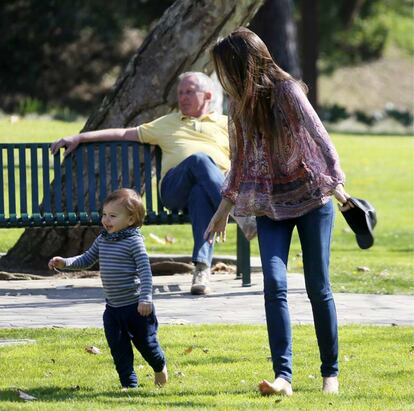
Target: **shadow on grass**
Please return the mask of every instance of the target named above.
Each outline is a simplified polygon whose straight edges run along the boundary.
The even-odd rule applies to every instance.
[[[127,405],[134,400],[135,406],[146,405],[150,406],[155,401],[157,405],[161,405],[166,408],[179,406],[187,408],[198,409],[208,407],[214,407],[214,400],[218,394],[217,390],[207,389],[202,391],[189,388],[184,391],[173,392],[157,388],[140,387],[126,391],[117,390],[95,391],[91,388],[81,387],[78,386],[65,388],[54,386],[48,387],[37,387],[29,389],[16,388],[0,389],[0,402],[6,401],[16,403],[54,403],[70,401],[73,403],[79,402],[79,406],[84,402],[95,402],[95,404],[118,406]],[[225,392],[229,395],[234,396],[247,396],[250,400],[262,397],[258,393],[252,392],[247,386],[246,389],[232,389]],[[19,390],[36,398],[35,400],[29,401],[19,398]],[[174,399],[178,394],[180,398]]]

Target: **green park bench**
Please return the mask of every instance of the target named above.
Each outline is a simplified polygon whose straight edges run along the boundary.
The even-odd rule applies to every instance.
[[[142,194],[146,208],[145,225],[189,224],[189,217],[186,210],[167,210],[162,204],[158,189],[161,169],[161,151],[159,147],[133,142],[101,142],[95,143],[81,144],[73,153],[62,160],[61,151],[52,156],[49,143],[20,143],[0,144],[0,188],[0,228],[60,227],[77,226],[100,226],[100,207],[108,192],[123,187],[133,188]],[[237,226],[237,277],[242,279],[242,286],[250,286],[250,244]]]

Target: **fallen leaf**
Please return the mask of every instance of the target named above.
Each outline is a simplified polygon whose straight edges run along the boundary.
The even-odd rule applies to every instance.
[[[85,351],[91,354],[97,355],[101,354],[101,353],[100,349],[94,346],[87,346],[86,348],[85,346]]]
[[[183,377],[186,375],[181,371],[175,371],[174,375],[177,377]]]
[[[207,348],[203,348],[203,352],[206,353],[210,352],[209,351],[209,349]]]
[[[37,398],[29,394],[24,392],[25,391],[17,390],[18,394],[20,399],[22,399],[26,401],[32,401],[37,399]]]
[[[368,272],[370,271],[369,267],[365,266],[358,266],[357,269],[357,271],[362,272]]]
[[[173,236],[166,235],[165,238],[165,240],[164,240],[166,244],[173,244],[177,241],[176,240]]]
[[[195,347],[191,346],[189,347],[185,350],[184,351],[185,354],[190,354],[193,350],[193,348]]]
[[[308,378],[311,379],[315,379],[315,376],[313,375],[308,375]]]

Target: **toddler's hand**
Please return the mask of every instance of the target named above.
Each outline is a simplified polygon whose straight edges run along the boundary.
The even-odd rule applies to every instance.
[[[48,266],[51,270],[55,268],[59,269],[63,269],[65,266],[64,258],[57,256],[55,257],[54,257],[48,262]]]
[[[138,306],[137,310],[139,314],[145,317],[146,316],[150,315],[153,309],[153,305],[152,302],[140,302],[138,305]]]

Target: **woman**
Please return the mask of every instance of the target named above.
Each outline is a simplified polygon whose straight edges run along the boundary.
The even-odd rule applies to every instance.
[[[320,353],[324,393],[338,393],[338,339],[336,311],[329,280],[330,241],[334,215],[331,194],[345,206],[349,197],[343,189],[344,178],[335,149],[327,133],[304,93],[305,87],[276,65],[264,43],[256,34],[245,28],[239,28],[228,36],[218,41],[211,51],[218,77],[229,98],[229,128],[231,156],[231,169],[222,188],[222,200],[204,235],[212,242],[216,234],[224,239],[229,212],[234,206],[234,214],[240,216],[256,215],[258,238],[264,278],[264,291],[267,326],[275,379],[272,383],[263,379],[258,388],[262,394],[292,395],[292,352],[291,329],[287,300],[287,288],[286,267],[293,228],[297,226],[302,248],[306,290],[312,306],[315,327]]]

